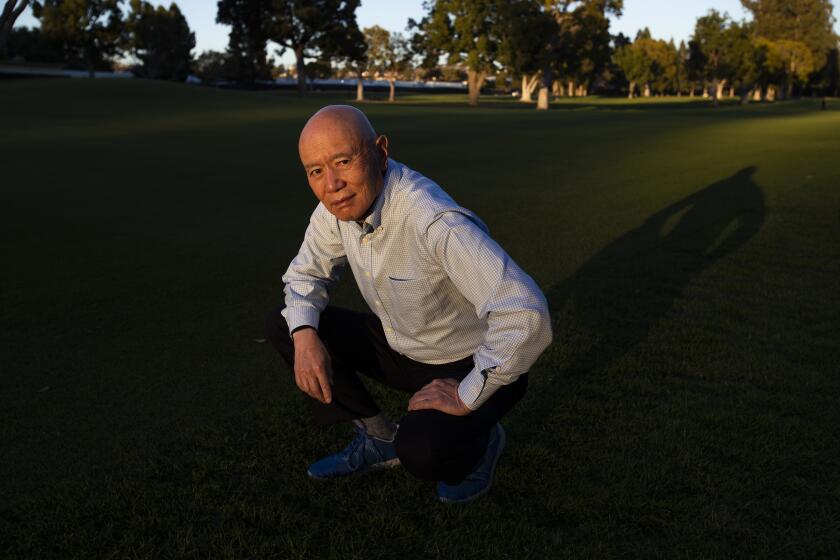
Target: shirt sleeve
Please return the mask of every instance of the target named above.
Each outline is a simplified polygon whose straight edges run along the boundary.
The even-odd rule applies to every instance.
[[[285,285],[285,307],[282,313],[287,322],[290,333],[300,326],[311,326],[317,329],[321,313],[327,305],[329,299],[328,288],[338,280],[341,270],[348,260],[334,219],[320,204],[313,213],[305,233],[303,242],[297,255],[292,261],[282,279]]]
[[[542,292],[536,284],[475,221],[461,212],[448,211],[438,215],[425,231],[430,250],[461,294],[474,305],[477,316],[486,317],[488,325],[483,341],[474,355],[474,368],[459,385],[459,396],[469,409],[475,410],[485,402],[501,387],[511,383],[528,370],[552,341],[552,331],[547,302]]]

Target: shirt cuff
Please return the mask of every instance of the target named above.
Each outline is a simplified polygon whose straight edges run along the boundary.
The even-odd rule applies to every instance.
[[[458,395],[460,399],[469,409],[473,411],[477,409],[489,399],[501,386],[496,383],[488,382],[488,374],[476,368],[467,375],[460,383],[458,389]]]
[[[317,330],[319,325],[320,314],[316,309],[307,307],[286,307],[281,311],[281,315],[286,319],[290,334],[296,329],[303,326],[311,326]]]

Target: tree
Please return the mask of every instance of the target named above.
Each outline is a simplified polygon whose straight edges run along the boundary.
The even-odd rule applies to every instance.
[[[0,53],[4,50],[9,36],[14,26],[15,22],[29,4],[29,0],[5,0],[4,8],[0,14]]]
[[[750,94],[754,92],[756,88],[761,88],[760,83],[764,74],[762,61],[764,54],[757,46],[753,36],[753,23],[739,23],[735,22],[730,25],[726,32],[728,36],[727,43],[729,52],[727,65],[730,71],[730,80],[733,88],[740,90],[742,104],[749,102]]]
[[[319,50],[322,60],[327,61],[336,60],[339,65],[351,69],[357,80],[357,90],[356,101],[364,101],[364,73],[368,65],[368,47],[364,35],[358,27],[354,15],[352,21],[348,22],[348,25],[339,27],[320,41]]]
[[[504,20],[508,23],[501,27],[501,36],[497,61],[512,74],[520,78],[521,102],[531,102],[533,93],[541,82],[541,71],[547,63],[547,46],[556,30],[555,22],[547,13],[542,10],[537,2],[528,0],[512,2],[505,9]],[[547,96],[545,102],[547,109]]]
[[[423,35],[425,49],[432,53],[442,52],[448,54],[448,64],[463,64],[467,69],[468,97],[469,106],[478,106],[480,91],[489,73],[493,70],[499,47],[502,27],[506,24],[500,14],[507,3],[503,0],[438,0],[424,4],[429,14],[418,24]]]
[[[814,66],[819,69],[824,65],[829,51],[837,46],[837,37],[833,30],[834,20],[832,13],[833,7],[830,0],[741,0],[742,5],[753,14],[756,36],[774,41],[782,40],[795,41],[805,44],[811,53]]]
[[[363,30],[367,47],[367,61],[368,69],[386,78],[389,83],[389,102],[395,101],[395,81],[407,71],[410,67],[411,54],[407,40],[399,33],[392,34],[387,30],[379,26],[375,25]]]
[[[542,72],[543,84],[540,90],[538,108],[547,108],[548,88],[555,85],[555,76],[569,83],[566,90],[569,95],[585,94],[589,80],[610,62],[610,40],[608,14],[620,17],[623,7],[623,0],[543,0],[543,9],[554,21],[557,30],[550,36],[545,48],[547,54]]]
[[[110,59],[118,52],[123,31],[122,14],[120,8],[121,0],[77,0],[71,1],[53,0],[33,1],[33,14],[41,23],[41,31],[44,36],[60,45],[64,60],[71,65],[80,65],[88,70],[91,78],[97,69],[110,69]]]
[[[229,54],[210,50],[202,52],[196,59],[193,66],[194,72],[201,81],[206,84],[214,85],[218,83],[235,79],[235,74],[233,70]]]
[[[572,10],[569,17],[565,18],[561,27],[561,41],[564,43],[566,78],[569,83],[569,95],[586,95],[593,78],[606,67],[611,58],[609,25],[608,13],[620,17],[623,7],[622,1],[588,0],[579,3]]]
[[[816,68],[811,50],[804,42],[785,40],[772,41],[761,37],[757,43],[766,50],[766,68],[769,72],[781,85],[780,98],[791,97],[794,85],[804,85],[810,75]]]
[[[173,2],[168,9],[160,5],[156,7],[143,0],[131,0],[131,10],[126,23],[129,49],[141,63],[138,73],[143,77],[157,79],[184,81],[189,74],[192,60],[191,52],[195,45],[195,36],[177,5]]]
[[[216,22],[230,25],[228,51],[230,68],[236,80],[248,84],[271,77],[271,66],[267,58],[266,49],[268,38],[267,22],[271,15],[272,0],[218,0]]]
[[[652,87],[662,93],[673,84],[676,74],[676,51],[665,41],[652,39],[648,30],[644,29],[639,32],[635,41],[618,49],[615,54],[615,61],[624,73],[629,83],[629,89],[628,98],[634,98],[637,85],[643,87],[644,97],[649,97]]]
[[[823,67],[820,78],[820,86],[824,93],[833,96],[840,96],[840,53],[837,46],[829,51],[826,65]]]
[[[675,82],[674,84],[677,95],[681,95],[687,88],[690,82],[690,72],[689,68],[690,52],[685,42],[681,41],[679,46],[676,50],[676,65],[674,78]]]
[[[59,63],[64,62],[64,56],[60,45],[46,37],[39,28],[16,27],[12,29],[8,36],[4,55],[10,59],[17,59],[30,62],[53,63]]]
[[[719,104],[719,99],[731,73],[731,57],[732,59],[731,36],[727,31],[730,21],[726,14],[721,14],[715,10],[710,10],[707,15],[698,18],[692,39],[693,49],[698,58],[702,60],[701,65],[704,79],[712,81],[713,87],[713,100],[715,105]]]
[[[358,58],[363,52],[360,45],[361,35],[357,25],[355,12],[359,4],[359,0],[273,0],[267,25],[270,31],[269,38],[281,46],[280,55],[288,49],[295,53],[298,82],[298,93],[302,96],[305,92],[306,77],[305,58],[324,59],[334,57],[348,59]]]

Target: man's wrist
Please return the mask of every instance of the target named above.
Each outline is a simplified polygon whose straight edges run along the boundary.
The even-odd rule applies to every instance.
[[[312,330],[317,336],[317,330],[314,326],[308,325],[302,325],[297,327],[291,331],[290,335],[293,341],[296,339],[296,334],[308,330]],[[309,333],[304,333],[303,336],[307,336],[305,335]]]

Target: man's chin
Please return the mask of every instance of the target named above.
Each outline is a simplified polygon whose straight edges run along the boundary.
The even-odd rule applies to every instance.
[[[360,212],[353,208],[340,208],[335,210],[331,210],[331,213],[338,219],[342,221],[357,221],[359,218]]]

